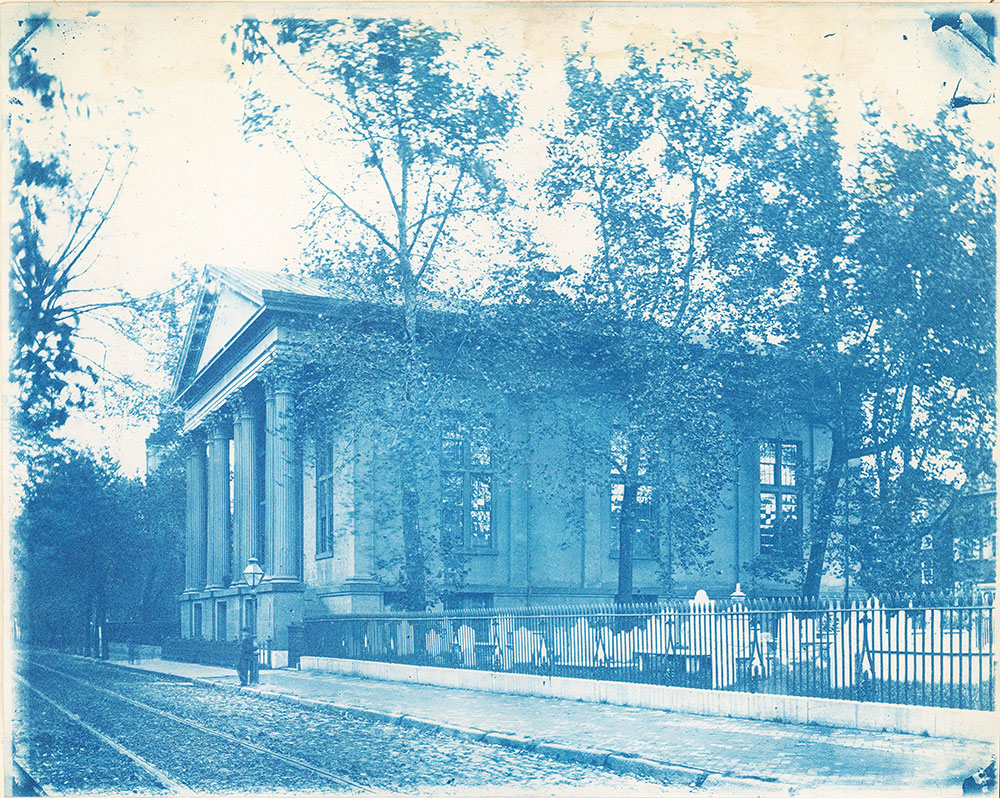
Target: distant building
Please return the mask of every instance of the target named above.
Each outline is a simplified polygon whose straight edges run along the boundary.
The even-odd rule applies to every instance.
[[[180,601],[183,636],[232,640],[245,624],[284,647],[288,625],[328,614],[383,611],[395,599],[379,568],[400,540],[398,477],[381,440],[363,420],[340,426],[333,442],[298,441],[293,433],[295,407],[289,386],[264,382],[264,369],[296,334],[297,322],[329,307],[323,287],[317,282],[237,269],[210,269],[191,321],[173,388],[183,412],[187,454],[187,521],[185,589]],[[617,575],[617,532],[613,521],[621,488],[611,467],[541,489],[537,473],[570,464],[572,456],[544,418],[519,413],[497,399],[493,419],[517,442],[547,436],[506,479],[497,478],[493,454],[477,428],[455,418],[440,418],[441,472],[424,487],[440,494],[438,525],[453,529],[467,568],[461,591],[450,599],[450,606],[463,607],[594,602],[615,596]],[[829,458],[829,436],[822,428],[787,419],[745,445],[719,498],[711,544],[711,563],[700,571],[676,574],[675,593],[729,595],[741,579],[741,569],[757,555],[779,546],[784,536],[800,536],[810,514],[802,487],[806,471]],[[636,542],[635,593],[651,600],[662,596],[653,555],[642,540]],[[241,577],[250,556],[258,558],[266,575],[254,599]]]

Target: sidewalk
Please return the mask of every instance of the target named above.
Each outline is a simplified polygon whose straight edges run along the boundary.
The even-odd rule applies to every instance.
[[[806,792],[825,794],[850,789],[855,795],[887,791],[910,795],[919,792],[960,796],[962,779],[989,762],[994,752],[990,745],[979,742],[719,717],[547,698],[479,692],[408,683],[369,680],[335,674],[289,670],[261,670],[259,690],[391,716],[430,721],[432,725],[498,732],[501,744],[524,747],[525,739],[556,744],[544,752],[558,757],[560,747],[609,751],[710,774],[703,784],[705,792],[718,795],[740,794],[781,795]],[[232,686],[239,684],[234,670],[162,660],[145,660],[129,667]]]

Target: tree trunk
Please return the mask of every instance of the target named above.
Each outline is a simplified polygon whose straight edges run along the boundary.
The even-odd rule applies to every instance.
[[[802,594],[806,597],[818,597],[825,561],[826,552],[832,532],[833,521],[844,477],[844,471],[847,460],[843,430],[835,427],[833,431],[832,449],[829,466],[818,505],[814,509],[811,526],[811,542]]]
[[[639,457],[636,444],[630,440],[627,449],[624,473],[624,488],[619,520],[618,585],[616,600],[620,605],[632,602],[633,598],[634,543],[636,534],[638,503],[637,499],[638,487],[636,476],[639,466]]]
[[[94,635],[96,652],[96,657],[103,659],[108,659],[108,646],[106,624],[106,620],[107,602],[103,589],[98,592],[96,605]]]
[[[404,603],[409,611],[422,611],[427,609],[425,564],[419,518],[419,497],[412,459],[405,456],[404,462],[400,464],[404,471],[402,478],[402,526],[404,557],[403,573],[405,592]]]
[[[425,562],[420,523],[420,508],[418,480],[418,459],[416,451],[416,415],[414,383],[418,375],[416,348],[417,325],[415,301],[412,295],[412,286],[404,279],[404,342],[407,373],[401,422],[402,455],[400,464],[402,496],[401,513],[404,557],[403,574],[406,608],[412,611],[424,611],[427,607]]]

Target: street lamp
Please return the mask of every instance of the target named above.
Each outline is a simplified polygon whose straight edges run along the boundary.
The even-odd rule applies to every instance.
[[[243,576],[246,583],[250,588],[252,593],[252,601],[254,609],[252,634],[256,637],[257,613],[256,590],[263,578],[264,574],[256,557],[250,557],[247,565],[243,572]],[[255,651],[250,664],[250,669],[249,680],[251,684],[259,684],[257,656]]]
[[[264,574],[260,566],[256,557],[250,557],[247,565],[243,572],[243,576],[246,583],[252,590],[256,590],[260,583]]]

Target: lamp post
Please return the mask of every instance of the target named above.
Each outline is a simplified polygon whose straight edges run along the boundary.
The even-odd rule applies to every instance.
[[[263,578],[264,574],[260,566],[256,557],[250,557],[247,565],[243,572],[244,580],[251,590],[254,610],[253,615],[253,627],[250,632],[256,637],[257,617],[257,611],[256,590]],[[250,665],[250,669],[249,680],[251,684],[259,684],[258,662],[255,649]]]

